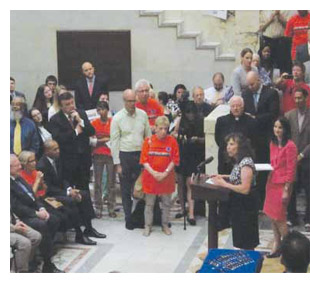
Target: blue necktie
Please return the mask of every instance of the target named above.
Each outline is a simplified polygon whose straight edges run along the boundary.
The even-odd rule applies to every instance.
[[[258,105],[258,93],[256,93],[253,95],[254,101],[255,110],[257,111]]]
[[[35,199],[31,193],[26,187],[23,183],[18,180],[16,180],[16,182],[28,196],[34,201],[35,201]]]

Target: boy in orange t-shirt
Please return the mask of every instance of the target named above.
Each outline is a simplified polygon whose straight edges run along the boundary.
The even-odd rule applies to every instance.
[[[113,160],[111,155],[111,151],[107,144],[110,140],[110,130],[111,122],[112,118],[108,118],[109,106],[106,101],[99,101],[97,105],[97,111],[101,118],[94,119],[91,123],[94,128],[96,132],[96,136],[92,139],[93,153],[93,162],[95,182],[95,193],[94,197],[95,207],[95,212],[98,219],[102,217],[103,204],[102,195],[102,182],[103,172],[104,166],[106,166],[107,172],[108,196],[108,206],[109,216],[113,218],[117,216],[114,210],[116,199],[115,201],[114,174],[115,176]]]
[[[161,197],[162,207],[162,230],[166,235],[170,235],[171,231],[168,226],[169,218],[169,214],[171,203],[171,195],[175,189],[175,180],[174,167],[179,164],[179,151],[178,144],[175,138],[167,134],[169,126],[169,119],[165,116],[159,116],[155,122],[155,134],[145,139],[142,148],[140,163],[144,166],[144,170],[142,174],[142,185],[145,196],[145,202],[146,202],[144,215],[145,219],[145,229],[143,235],[148,236],[150,235],[152,224],[154,206],[157,194]]]

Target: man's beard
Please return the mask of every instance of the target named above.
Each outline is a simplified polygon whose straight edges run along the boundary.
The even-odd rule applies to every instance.
[[[20,110],[16,111],[12,110],[11,113],[11,120],[16,120],[14,121],[19,120],[23,117],[23,116],[22,112]]]

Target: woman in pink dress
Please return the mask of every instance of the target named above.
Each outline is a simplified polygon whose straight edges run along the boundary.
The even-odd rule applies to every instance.
[[[288,230],[286,222],[286,217],[287,205],[288,205],[292,190],[292,185],[295,179],[295,175],[297,156],[297,148],[291,139],[290,141],[291,134],[289,122],[286,118],[282,117],[275,121],[273,129],[273,134],[270,146],[270,160],[273,171],[270,173],[266,187],[266,195],[264,207],[264,213],[271,219],[273,232],[274,232],[274,244],[271,253],[266,257],[271,258],[280,257],[280,249],[281,239],[287,234]]]

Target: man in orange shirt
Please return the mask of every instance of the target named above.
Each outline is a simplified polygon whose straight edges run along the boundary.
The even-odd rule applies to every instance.
[[[296,47],[307,43],[308,38],[307,36],[308,26],[310,22],[310,15],[307,10],[298,10],[298,14],[291,17],[287,23],[285,31],[285,36],[293,38],[292,39],[291,59],[294,61],[296,60]]]
[[[136,107],[146,112],[147,115],[149,119],[149,124],[153,134],[154,133],[155,127],[155,121],[157,117],[162,116],[164,115],[164,111],[163,107],[159,104],[159,102],[152,98],[150,98],[150,86],[149,82],[143,79],[141,79],[136,83],[135,87],[135,91],[137,98]]]
[[[161,198],[162,206],[162,230],[167,235],[171,235],[171,231],[168,226],[171,201],[171,195],[175,189],[175,180],[174,167],[179,165],[179,149],[178,144],[175,138],[167,134],[169,126],[169,119],[165,116],[161,116],[156,119],[155,124],[155,134],[145,139],[142,148],[140,163],[145,167],[142,176],[142,185],[145,196],[145,202],[146,202],[144,215],[145,219],[145,229],[143,235],[148,236],[150,235],[153,219],[153,213],[155,201],[158,194]]]

